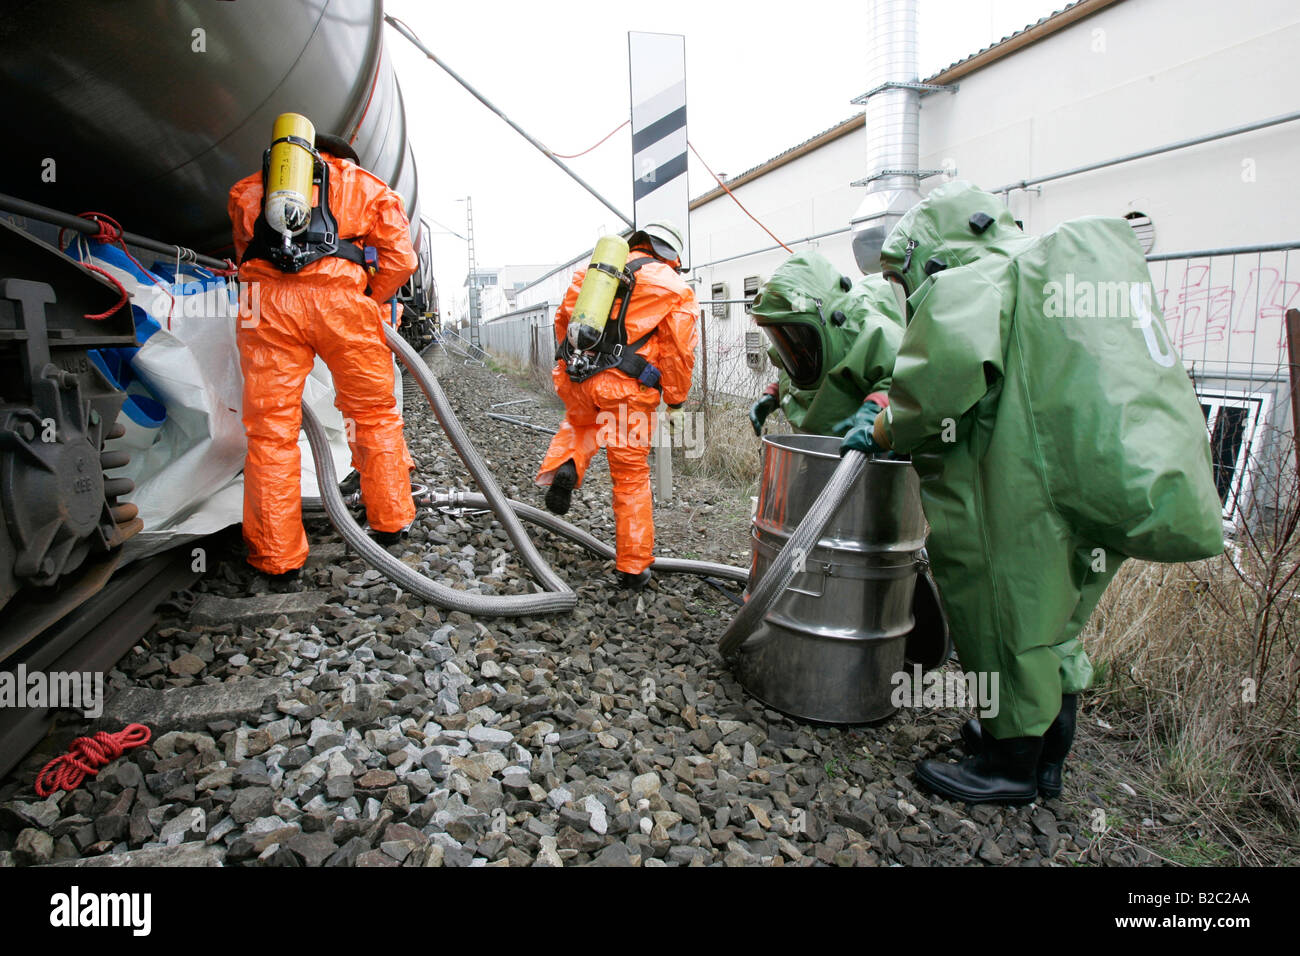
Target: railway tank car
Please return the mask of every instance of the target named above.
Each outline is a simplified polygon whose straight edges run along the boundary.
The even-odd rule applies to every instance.
[[[0,98],[7,112],[0,195],[74,215],[93,210],[115,218],[128,231],[218,259],[233,255],[226,206],[230,185],[259,166],[275,116],[289,110],[309,115],[318,129],[351,140],[363,165],[403,195],[416,248],[424,253],[415,162],[407,136],[404,99],[382,41],[383,11],[380,0],[137,0],[108,4],[55,0],[10,0],[0,21]],[[101,471],[121,461],[97,461],[123,399],[86,358],[93,349],[135,344],[129,308],[115,304],[115,289],[58,252],[56,227],[34,215],[18,215],[13,202],[0,216],[0,483],[4,508],[0,524],[0,662],[41,628],[75,608],[105,580],[113,554],[140,524],[115,497],[128,491]],[[425,253],[419,270],[398,297],[414,335],[436,310],[436,293]],[[27,434],[55,417],[58,455]],[[32,284],[49,288],[43,315],[32,304],[43,295]]]

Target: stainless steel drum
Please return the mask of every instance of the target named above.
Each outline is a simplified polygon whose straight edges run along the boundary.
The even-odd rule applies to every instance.
[[[800,718],[831,723],[859,723],[885,718],[895,710],[890,701],[894,675],[904,670],[910,637],[924,667],[938,666],[948,655],[947,628],[932,584],[923,573],[926,526],[920,502],[918,477],[908,461],[869,461],[861,478],[832,517],[816,547],[803,558],[803,569],[740,648],[734,670],[748,691],[772,707]],[[769,435],[764,438],[762,483],[751,533],[752,553],[750,582],[758,582],[819,494],[839,462],[839,438],[812,435]],[[924,622],[925,632],[912,636],[918,617]]]

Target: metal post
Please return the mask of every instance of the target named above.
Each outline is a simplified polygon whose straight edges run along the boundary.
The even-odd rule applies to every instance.
[[[466,197],[467,219],[468,271],[467,281],[468,285],[468,316],[470,327],[469,342],[476,347],[480,347],[480,337],[479,330],[481,306],[477,273],[472,213],[472,197]]]
[[[705,418],[704,439],[705,443],[709,440],[711,431],[711,417],[709,389],[709,362],[707,324],[705,320],[705,309],[701,306],[700,313],[700,342],[702,363],[702,375],[701,398]]]
[[[668,425],[666,406],[661,406],[656,415],[655,432],[653,441],[654,451],[654,465],[655,499],[662,504],[670,501],[672,494],[672,442],[671,431]]]
[[[1285,314],[1291,390],[1292,432],[1296,444],[1297,470],[1300,474],[1300,360],[1300,310],[1290,308]]]

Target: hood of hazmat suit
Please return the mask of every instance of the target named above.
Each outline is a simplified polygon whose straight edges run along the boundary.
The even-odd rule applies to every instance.
[[[1208,558],[1223,551],[1221,504],[1212,479],[1210,450],[1202,409],[1156,305],[1145,259],[1128,222],[1100,217],[1068,221],[1040,237],[1025,236],[997,198],[961,181],[941,186],[906,214],[885,241],[881,268],[906,284],[908,324],[895,364],[885,428],[895,450],[910,454],[921,479],[923,505],[932,530],[928,550],[965,670],[1000,674],[1000,711],[986,722],[995,738],[1041,736],[1060,709],[1060,697],[1088,686],[1092,668],[1076,638],[1121,562],[1128,557],[1173,563]]]
[[[868,393],[888,390],[895,356],[904,332],[904,321],[888,281],[875,274],[851,282],[817,251],[796,254],[783,263],[763,287],[752,308],[756,323],[773,342],[768,354],[779,370],[780,405],[788,421],[799,431],[827,435],[837,434],[835,426],[854,413]]]

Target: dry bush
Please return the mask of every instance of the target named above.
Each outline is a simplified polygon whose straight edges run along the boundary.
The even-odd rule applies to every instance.
[[[743,491],[747,495],[756,494],[761,467],[761,441],[754,434],[748,416],[750,404],[731,401],[725,401],[707,405],[688,405],[691,414],[697,415],[698,454],[685,457],[683,467],[684,473],[715,479]],[[786,433],[791,429],[781,413],[773,413],[767,420],[765,433]]]
[[[1295,604],[1300,583],[1300,504],[1293,457],[1285,455],[1280,479],[1260,479],[1226,555],[1184,566],[1128,562],[1107,591],[1083,638],[1100,672],[1094,702],[1109,710],[1110,720],[1129,724],[1138,742],[1136,761],[1148,774],[1148,787],[1200,818],[1246,862],[1270,862],[1270,851],[1255,844],[1261,833],[1272,832],[1282,844],[1293,844],[1300,824],[1300,713],[1300,608]]]

